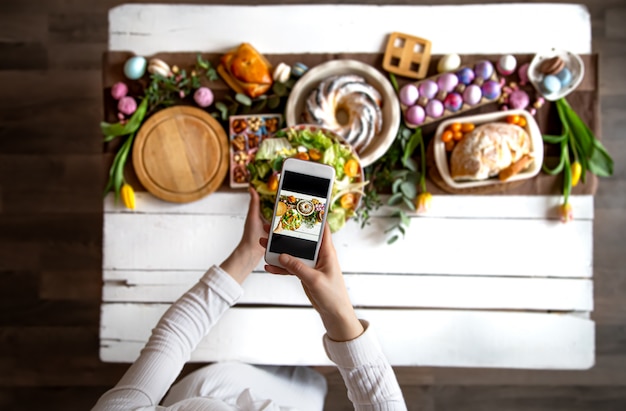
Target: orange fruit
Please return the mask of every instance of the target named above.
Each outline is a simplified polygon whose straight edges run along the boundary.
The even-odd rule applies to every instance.
[[[508,115],[506,118],[507,123],[514,124],[518,124],[520,120],[520,116],[518,115]]]
[[[449,126],[452,131],[460,131],[462,127],[461,123],[453,123]]]
[[[453,138],[454,132],[451,130],[447,130],[445,131],[444,131],[441,137],[442,141],[445,143],[451,141]]]
[[[464,134],[462,131],[455,131],[453,135],[453,139],[456,141],[460,141],[463,138]]]
[[[469,132],[473,131],[475,127],[473,123],[463,123],[461,126],[461,131],[465,133]]]
[[[455,142],[456,141],[452,140],[445,143],[445,148],[448,152],[453,150],[455,146]]]
[[[517,124],[521,127],[525,127],[527,124],[526,118],[522,116],[520,116],[519,121]]]

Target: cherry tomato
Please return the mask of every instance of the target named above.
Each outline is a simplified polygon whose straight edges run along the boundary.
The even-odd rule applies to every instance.
[[[340,204],[342,208],[347,209],[351,209],[354,207],[356,200],[355,195],[352,193],[348,193],[343,195],[340,199]]]
[[[359,165],[357,161],[351,158],[345,163],[344,167],[344,171],[348,177],[354,177],[358,175],[359,173]]]
[[[308,153],[306,152],[298,152],[295,157],[299,159],[308,161],[310,157]]]

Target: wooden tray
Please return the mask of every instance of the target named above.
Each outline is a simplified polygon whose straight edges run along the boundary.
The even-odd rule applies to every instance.
[[[221,125],[208,113],[198,108],[187,106],[176,106],[159,111],[144,123],[137,134],[133,149],[133,163],[137,176],[144,187],[155,196],[165,201],[184,203],[197,200],[216,190],[222,183],[228,171],[229,152],[227,135]]]

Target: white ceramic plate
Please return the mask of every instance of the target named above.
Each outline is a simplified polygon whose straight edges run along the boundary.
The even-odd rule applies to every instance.
[[[399,103],[393,86],[382,73],[371,66],[356,60],[343,59],[329,61],[316,66],[307,71],[296,83],[288,99],[286,107],[286,122],[289,127],[302,123],[301,117],[305,102],[311,91],[324,79],[334,75],[353,74],[362,76],[367,82],[378,90],[382,97],[383,126],[381,132],[364,148],[358,152],[362,167],[368,166],[384,155],[395,139],[400,123],[401,116]]]
[[[441,122],[438,127],[434,139],[434,152],[436,165],[439,172],[446,184],[453,188],[458,189],[479,187],[500,184],[532,178],[540,172],[542,166],[544,153],[542,136],[538,126],[533,116],[525,110],[510,110],[491,113],[455,118]],[[481,124],[500,121],[505,122],[508,115],[519,115],[525,118],[527,123],[525,129],[529,135],[531,140],[531,154],[534,160],[527,169],[513,176],[505,181],[500,181],[497,177],[476,181],[456,181],[451,178],[447,152],[441,137],[446,127],[451,124],[456,122],[461,123],[472,123],[477,126]]]
[[[581,58],[576,54],[566,51],[551,49],[550,51],[536,54],[529,65],[528,72],[528,78],[538,92],[547,100],[554,101],[566,96],[578,87],[584,76],[584,64]],[[556,56],[559,56],[565,62],[565,66],[569,69],[572,75],[572,79],[568,85],[553,93],[547,93],[542,84],[544,76],[539,70],[540,65],[545,60]]]

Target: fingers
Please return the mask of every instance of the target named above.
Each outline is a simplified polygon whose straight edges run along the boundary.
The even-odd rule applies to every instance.
[[[264,269],[268,272],[273,274],[284,275],[290,275],[292,274],[283,268],[271,265],[269,265],[265,264]]]
[[[332,239],[332,234],[329,226],[327,222],[324,227],[324,231],[322,241],[320,248],[320,256],[327,256],[335,254],[335,248]]]
[[[262,237],[259,240],[260,245],[264,248],[267,249],[268,242],[268,238]]]
[[[287,254],[281,254],[279,257],[279,261],[285,268],[287,272],[296,276],[303,282],[306,284],[314,279],[316,275],[316,270],[305,265],[299,259],[294,257]]]

